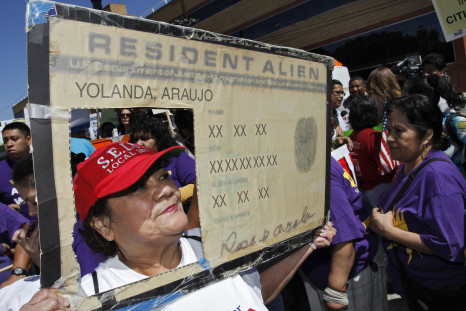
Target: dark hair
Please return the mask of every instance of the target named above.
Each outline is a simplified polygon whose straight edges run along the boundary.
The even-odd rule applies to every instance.
[[[453,109],[458,110],[465,107],[465,100],[459,95],[455,91],[453,86],[449,80],[444,77],[440,77],[434,74],[429,75],[427,79],[429,83],[434,89],[437,95],[443,98],[447,101],[448,106]]]
[[[125,134],[125,130],[124,126],[121,121],[120,115],[121,115],[122,110],[128,110],[131,112],[130,121],[129,123],[132,127],[133,121],[133,110],[129,108],[122,108],[120,109],[116,109],[116,111],[118,115],[118,124],[117,129],[119,133]]]
[[[83,153],[82,152],[78,153],[71,152],[71,159],[70,163],[71,165],[72,177],[74,178],[77,172],[77,168],[78,164],[82,162],[86,159],[86,155]]]
[[[432,104],[437,105],[440,96],[436,93],[434,88],[428,82],[427,78],[420,76],[416,76],[409,79],[404,82],[403,89],[403,95],[410,96],[408,95],[420,94],[425,96],[430,99]]]
[[[7,130],[12,130],[16,129],[20,131],[23,135],[25,138],[31,135],[30,133],[30,129],[25,123],[19,122],[13,122],[8,124],[3,128],[2,133],[2,134]]]
[[[352,100],[351,109],[349,116],[349,120],[351,127],[355,130],[361,130],[367,128],[372,128],[378,124],[378,105],[373,99],[366,95],[356,97]]]
[[[434,53],[433,53],[426,55],[422,60],[422,65],[429,64],[433,65],[438,68],[437,69],[441,70],[445,68],[446,68],[446,63],[445,63],[443,55]]]
[[[444,98],[447,102],[448,106],[453,109],[458,110],[465,107],[465,100],[459,95],[455,92],[453,86],[448,79],[433,74],[426,77],[415,77],[406,81],[403,90],[406,95],[421,94],[426,96],[431,99],[432,103],[436,105],[438,104],[440,97]]]
[[[139,138],[145,139],[144,136],[149,134],[155,139],[156,143],[157,150],[161,151],[170,147],[177,146],[176,140],[171,136],[168,126],[169,125],[156,117],[146,115],[141,117],[133,124],[132,129],[132,133],[130,138],[130,142],[136,143]]]
[[[175,123],[178,128],[184,128],[193,131],[194,125],[193,117],[193,113],[192,110],[188,109],[177,109],[174,115],[174,119]]]
[[[108,198],[104,198],[102,199],[98,199],[90,209],[86,218],[83,223],[83,228],[79,230],[80,234],[85,238],[86,243],[94,252],[101,253],[105,256],[112,256],[116,255],[118,249],[117,244],[113,241],[109,241],[102,237],[95,228],[91,225],[94,217],[102,216],[105,215],[111,222],[112,216],[110,208],[108,204]]]
[[[339,85],[343,86],[343,85],[339,80],[335,79],[333,79],[332,82],[332,87],[335,85]]]
[[[365,80],[360,76],[352,76],[349,81],[348,84],[349,84],[354,81],[362,81],[365,85]]]
[[[194,138],[194,124],[193,111],[189,109],[177,109],[174,114],[174,121],[178,130],[177,140],[182,142],[193,154],[195,153]]]
[[[418,94],[413,95],[392,100],[387,103],[387,114],[390,115],[393,111],[398,110],[406,117],[411,125],[416,129],[419,139],[422,139],[426,134],[429,129],[433,129],[433,149],[441,149],[445,146],[442,140],[442,122],[443,116],[438,106],[432,104],[428,97]]]
[[[32,154],[28,154],[28,155],[17,163],[14,168],[12,174],[12,180],[15,185],[24,186],[31,186],[35,185],[34,180],[34,174],[33,161]]]
[[[116,193],[107,196],[103,198],[98,199],[90,209],[83,223],[83,229],[79,230],[80,234],[84,237],[87,244],[94,252],[103,253],[104,256],[113,256],[117,254],[118,250],[118,246],[116,242],[106,240],[92,225],[95,217],[107,216],[111,223],[113,215],[112,216],[111,207],[108,203],[109,198],[115,198],[129,195],[135,192],[144,185],[152,174],[163,167],[163,162],[157,161],[150,167],[138,181],[126,189]]]

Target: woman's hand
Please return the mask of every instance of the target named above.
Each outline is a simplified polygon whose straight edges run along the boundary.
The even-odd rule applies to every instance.
[[[385,214],[381,213],[377,207],[372,210],[372,215],[370,225],[371,230],[387,239],[424,253],[434,255],[436,254],[433,251],[423,243],[418,233],[405,230],[399,228],[394,226],[393,221],[393,215],[392,211],[388,212]]]
[[[315,238],[312,244],[314,244],[316,248],[321,248],[330,246],[336,234],[336,230],[333,226],[333,222],[328,222],[328,223],[321,231],[319,236]]]
[[[334,139],[333,146],[336,148],[338,148],[344,144],[347,144],[348,150],[350,150],[350,152],[353,148],[353,142],[350,137],[343,136],[339,137],[338,136]]]
[[[64,297],[57,294],[49,289],[43,289],[38,292],[32,297],[30,301],[21,307],[20,311],[46,311],[67,310],[72,310],[68,307],[70,306],[68,299]]]
[[[390,211],[386,213],[381,213],[379,208],[373,208],[372,213],[372,215],[370,223],[370,229],[376,233],[386,238],[390,239],[389,235],[394,227],[393,222],[393,215],[392,211]]]
[[[28,230],[32,223],[26,223],[23,227],[17,230],[14,234],[12,240],[17,243],[20,244],[32,260],[40,268],[40,253],[39,230],[39,226],[36,226],[32,233],[28,237]]]

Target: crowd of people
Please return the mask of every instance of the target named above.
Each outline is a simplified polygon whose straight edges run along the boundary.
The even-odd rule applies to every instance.
[[[386,66],[376,67],[366,79],[356,75],[349,80],[349,96],[345,99],[344,85],[339,80],[332,80],[330,97],[332,149],[347,144],[355,171],[349,171],[332,157],[330,161],[330,222],[313,242],[264,269],[255,267],[204,287],[163,307],[167,310],[189,309],[193,306],[204,309],[234,309],[239,305],[256,310],[284,310],[284,303],[280,294],[290,280],[298,277],[306,292],[300,299],[308,301],[310,310],[388,310],[387,290],[400,294],[410,310],[461,310],[466,289],[465,205],[466,199],[465,165],[466,119],[461,113],[466,101],[455,91],[446,74],[445,64],[441,55],[431,54],[423,58],[423,72],[404,80],[401,88],[400,79]],[[198,261],[202,256],[196,189],[195,154],[192,115],[183,110],[174,117],[178,133],[174,133],[165,120],[142,111],[126,109],[118,110],[120,117],[118,134],[129,135],[129,142],[116,142],[95,150],[85,139],[73,137],[70,141],[75,201],[77,211],[73,247],[81,268],[80,285],[86,295],[94,295]],[[0,251],[0,300],[7,310],[67,310],[69,300],[48,289],[40,289],[38,275],[40,268],[40,247],[36,197],[30,130],[24,123],[14,122],[4,128],[2,134],[7,156],[0,164],[0,224],[2,247]],[[106,170],[104,164],[109,157],[121,163],[115,170]],[[103,123],[101,133],[110,134],[114,129]]]

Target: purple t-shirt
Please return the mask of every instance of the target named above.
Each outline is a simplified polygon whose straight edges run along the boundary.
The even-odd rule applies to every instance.
[[[330,219],[338,231],[332,243],[337,244],[349,241],[354,241],[355,253],[355,257],[353,266],[350,272],[349,278],[353,277],[360,272],[367,266],[371,264],[377,250],[377,237],[372,233],[366,233],[366,229],[363,223],[370,215],[363,207],[363,198],[362,194],[356,186],[351,177],[335,159],[331,158]],[[321,291],[327,287],[331,261],[331,248],[322,248],[310,255],[301,267],[303,271],[308,277]]]
[[[21,225],[29,221],[29,220],[20,214],[4,204],[0,203],[0,233],[8,236],[10,243],[12,237],[16,230],[18,230]],[[0,244],[0,269],[11,264],[12,264],[12,260],[8,257],[3,254],[3,248]],[[0,283],[6,281],[11,274],[11,270],[8,270],[0,273]]]
[[[421,170],[408,189],[395,206],[394,211],[394,225],[401,229],[419,234],[423,243],[437,255],[431,255],[425,254],[398,244],[393,244],[388,240],[384,239],[384,246],[389,259],[388,274],[394,281],[395,291],[403,295],[402,284],[396,268],[398,263],[395,251],[408,277],[427,288],[435,290],[466,282],[465,249],[465,222],[466,182],[456,167],[442,151],[432,149],[425,161],[431,158],[442,158],[449,162],[439,161],[431,162]],[[379,200],[379,205],[387,212],[388,206],[406,181],[409,175],[403,175],[404,163],[400,168],[396,177],[388,190],[382,194]]]
[[[183,152],[176,157],[170,157],[169,164],[164,168],[171,173],[170,178],[174,180],[177,187],[182,187],[189,184],[194,184],[196,179],[195,162],[189,155]]]
[[[29,216],[27,204],[23,202],[16,188],[12,185],[11,181],[12,177],[12,171],[16,163],[7,158],[6,160],[0,161],[0,202],[7,205],[14,204],[20,204],[21,209],[20,213],[27,218],[33,220],[38,220],[35,218]]]

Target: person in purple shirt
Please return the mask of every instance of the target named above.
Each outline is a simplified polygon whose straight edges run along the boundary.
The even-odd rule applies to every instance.
[[[465,222],[466,182],[454,164],[440,149],[442,145],[442,114],[437,105],[422,95],[414,95],[390,101],[386,107],[389,117],[387,142],[393,159],[403,162],[391,186],[379,199],[379,208],[373,209],[370,228],[384,237],[384,247],[389,260],[388,275],[393,281],[396,292],[406,299],[411,310],[464,310],[464,298],[466,294],[465,235]],[[404,193],[400,191],[420,167],[417,175]]]
[[[5,149],[7,153],[7,158],[0,162],[0,202],[7,205],[16,210],[21,212],[25,217],[29,218],[29,215],[26,204],[24,204],[17,190],[11,182],[12,171],[17,162],[18,162],[29,154],[31,142],[31,135],[29,127],[25,124],[21,122],[13,122],[6,125],[2,131],[2,137]]]
[[[156,151],[161,151],[174,146],[178,146],[177,142],[170,134],[167,124],[160,119],[154,116],[150,116],[144,113],[135,113],[133,118],[132,133],[129,142],[137,144]],[[181,191],[183,205],[186,213],[192,196],[196,177],[195,164],[195,160],[189,156],[185,151],[179,155],[170,159],[164,168],[169,172],[171,180],[174,180],[175,184]]]
[[[32,221],[36,221],[37,217],[29,215],[27,203],[25,204],[19,194],[17,189],[12,183],[12,172],[17,162],[18,162],[30,153],[31,135],[29,127],[25,124],[21,122],[13,122],[6,125],[1,132],[5,150],[7,153],[7,158],[0,162],[0,202],[19,212],[25,217]],[[11,276],[5,282],[1,283],[0,288],[25,277],[30,259],[25,251],[11,243],[10,237],[5,233],[0,233],[0,243],[11,248],[15,247],[15,257]],[[0,260],[7,260],[9,259],[2,257],[6,255],[0,255]]]
[[[13,172],[13,179],[21,196],[28,205],[30,215],[37,216],[38,213],[37,204],[35,200],[36,196],[35,182],[34,180],[33,161],[32,154],[30,154],[19,162],[16,166]],[[83,236],[78,232],[82,227],[82,220],[78,217],[73,229],[73,242],[72,247],[74,251],[81,270],[82,275],[93,272],[100,262],[104,261],[106,258],[103,254],[92,251],[86,243],[85,244]],[[39,244],[30,239],[23,239],[20,244],[22,246],[26,245],[25,251],[29,254],[37,258],[31,257],[31,258],[35,264],[40,265],[39,252]]]
[[[4,204],[0,203],[0,233],[6,233],[11,241],[11,239],[16,230],[20,229],[20,226],[30,221],[19,213],[15,211],[8,206]],[[0,247],[0,269],[13,264],[13,261],[9,257],[5,256],[4,252],[3,247]],[[9,278],[11,274],[11,270],[9,269],[3,272],[0,272],[0,283],[5,282]]]
[[[370,216],[369,212],[363,208],[363,197],[352,178],[336,160],[331,157],[331,175],[330,220],[338,231],[331,248],[321,250],[312,254],[301,267],[306,284],[306,277],[318,288],[317,293],[321,302],[310,301],[312,310],[338,310],[347,305],[349,310],[387,310],[385,278],[385,270],[382,264],[378,265],[374,261],[378,248],[376,234],[366,232],[365,222]],[[306,286],[308,291],[314,286]],[[324,307],[322,299],[326,303]]]

